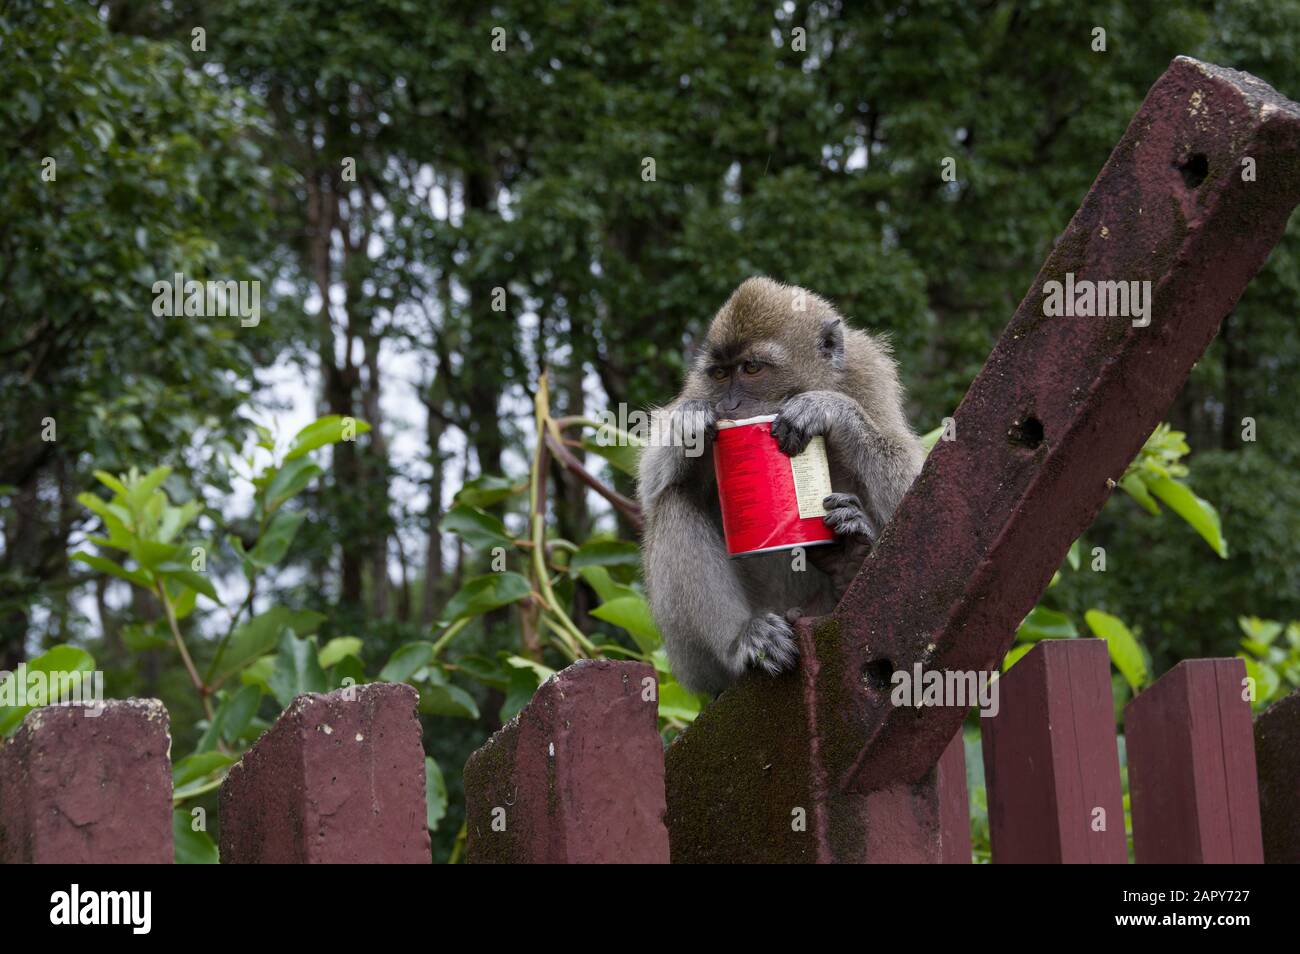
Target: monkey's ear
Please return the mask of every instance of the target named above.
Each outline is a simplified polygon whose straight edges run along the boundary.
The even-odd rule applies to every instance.
[[[845,351],[842,321],[839,317],[823,320],[819,333],[818,344],[819,352],[827,361],[834,370],[842,370],[845,358]]]

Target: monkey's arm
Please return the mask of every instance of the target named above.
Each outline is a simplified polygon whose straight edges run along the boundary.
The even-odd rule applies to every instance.
[[[644,572],[652,614],[661,630],[674,675],[681,684],[692,691],[716,694],[731,684],[751,665],[773,674],[792,667],[797,659],[797,650],[789,623],[773,613],[755,614],[727,554],[719,529],[687,488],[668,487],[649,508],[643,548]]]
[[[876,533],[883,529],[922,466],[924,454],[918,438],[905,427],[886,427],[871,418],[855,400],[841,393],[832,391],[809,391],[792,396],[782,406],[773,425],[772,432],[783,452],[793,455],[801,452],[814,435],[825,435],[831,455],[854,474],[865,513]]]
[[[684,399],[657,411],[653,416],[650,443],[641,453],[638,470],[638,495],[644,507],[652,507],[666,488],[689,482],[698,485],[702,474],[701,466],[716,428],[716,415],[712,405],[705,401]]]

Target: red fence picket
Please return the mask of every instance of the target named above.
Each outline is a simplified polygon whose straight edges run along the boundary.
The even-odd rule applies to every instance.
[[[0,748],[0,863],[172,863],[173,855],[169,720],[165,707],[155,698],[103,702],[100,707],[50,706],[30,712],[14,737]]]
[[[1093,639],[1041,641],[999,680],[999,712],[981,722],[992,860],[996,863],[1126,863],[1127,853],[1109,659],[1105,641]]]
[[[1300,863],[1300,690],[1272,705],[1257,717],[1254,728],[1264,859],[1268,863]]]
[[[1263,861],[1257,780],[1250,704],[1244,696],[1245,666],[1240,658],[1188,660],[1180,663],[1129,704],[1125,713],[1126,736],[1135,857],[1139,863],[1258,863]]]
[[[521,713],[471,756],[464,771],[468,861],[517,863],[668,862],[668,841],[664,823],[663,748],[657,729],[657,685],[653,668],[639,662],[583,661],[573,664],[544,683]]]
[[[960,728],[937,763],[937,785],[939,794],[940,814],[941,862],[947,864],[970,864],[972,860],[971,848],[969,796],[967,784],[964,738],[963,732]]]
[[[376,683],[298,697],[231,770],[220,791],[220,854],[222,863],[430,863],[431,851],[426,822],[425,773],[417,690],[404,684]]]
[[[464,773],[470,862],[664,862],[669,860],[662,747],[656,730],[655,672],[640,662],[582,661],[547,680],[521,714],[471,757]],[[222,862],[428,862],[423,763],[415,691],[405,685],[379,684],[298,698],[232,770],[220,793]],[[1274,705],[1255,722],[1259,779],[1240,659],[1184,661],[1128,706],[1127,727],[1135,844],[1139,862],[1294,862],[1300,859],[1300,692]],[[1041,643],[999,680],[998,714],[981,722],[994,862],[1124,862],[1125,850],[1107,654],[1100,640],[1066,640]],[[107,702],[99,718],[78,707],[49,707],[32,712],[12,740],[0,747],[0,863],[170,862],[172,857],[168,716],[156,699]],[[839,811],[855,811],[867,832],[863,858],[872,862],[970,862],[969,818],[963,739],[959,732],[924,779],[861,793],[839,793]],[[788,852],[813,851],[813,827],[827,820],[805,806],[780,803],[772,812],[789,833]],[[674,860],[708,860],[717,846],[673,842]],[[789,770],[775,759],[766,768],[778,774]],[[761,819],[734,822],[751,831]]]

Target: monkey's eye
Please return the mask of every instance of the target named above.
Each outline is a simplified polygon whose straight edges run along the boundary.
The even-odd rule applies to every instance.
[[[744,374],[753,375],[759,373],[762,369],[762,365],[760,362],[752,360],[747,360],[742,366]]]
[[[720,381],[725,380],[728,376],[728,370],[724,367],[713,367],[709,372],[711,377],[715,380]]]

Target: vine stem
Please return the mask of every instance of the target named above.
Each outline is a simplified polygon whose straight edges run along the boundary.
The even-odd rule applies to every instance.
[[[533,572],[546,609],[558,624],[558,631],[575,656],[597,657],[601,655],[599,650],[575,625],[564,610],[551,587],[545,559],[545,492],[544,485],[549,443],[547,439],[556,424],[549,416],[549,392],[547,374],[544,370],[539,378],[535,402],[535,415],[537,440],[530,480],[530,511]]]
[[[471,617],[465,617],[451,624],[445,632],[434,642],[432,650],[433,658],[437,658],[443,650],[450,642],[470,621]]]
[[[210,697],[209,689],[198,672],[182,637],[172,605],[162,581],[155,579],[155,591],[163,605],[170,629],[186,669],[195,689],[198,693],[206,714],[210,721],[215,715]]]
[[[256,584],[256,574],[249,582],[249,591],[244,601],[236,610],[231,619],[226,632],[220,641],[206,675],[208,681],[213,679],[240,617],[250,608],[255,596]]]

